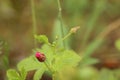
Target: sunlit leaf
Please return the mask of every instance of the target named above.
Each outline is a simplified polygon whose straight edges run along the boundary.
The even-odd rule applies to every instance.
[[[69,66],[72,67],[70,66],[74,67],[77,66],[80,60],[81,60],[80,56],[75,53],[74,51],[70,50],[66,50],[60,53],[57,53],[55,60],[55,62],[54,66],[56,70],[59,70],[65,67],[65,66]]]
[[[9,80],[20,80],[20,78],[18,77],[20,77],[18,73],[17,74],[16,70],[12,69],[9,69],[7,72],[7,76]]]
[[[23,67],[20,72],[21,79],[24,80],[25,80],[27,75],[27,72]]]
[[[31,56],[27,58],[22,60],[22,62],[21,60],[17,66],[20,71],[21,71],[22,67],[23,68],[27,71],[38,69],[42,67],[43,65],[43,63],[41,63],[38,61],[37,60],[34,56]]]

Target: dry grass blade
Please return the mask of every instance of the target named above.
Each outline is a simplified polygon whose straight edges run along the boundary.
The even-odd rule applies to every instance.
[[[108,25],[108,27],[102,32],[101,32],[97,38],[104,38],[110,33],[120,27],[120,19],[117,20]]]

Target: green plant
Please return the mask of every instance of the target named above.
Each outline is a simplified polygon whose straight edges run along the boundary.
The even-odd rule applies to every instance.
[[[65,48],[65,44],[64,42],[69,36],[77,31],[79,27],[72,28],[66,36],[64,36],[63,26],[61,8],[60,2],[61,1],[57,0],[59,13],[58,14],[58,20],[60,24],[61,33],[60,35],[62,36],[58,36],[58,40],[56,37],[56,40],[54,42],[50,43],[48,39],[45,35],[35,35],[37,34],[36,29],[37,28],[36,23],[35,9],[35,5],[33,0],[31,0],[32,15],[33,23],[33,33],[35,36],[34,45],[35,43],[35,49],[33,51],[33,55],[21,61],[17,64],[17,70],[13,69],[9,69],[7,72],[8,79],[11,80],[25,80],[27,75],[27,72],[34,70],[36,70],[35,74],[34,75],[34,80],[39,80],[42,76],[45,71],[46,71],[52,74],[52,76],[53,80],[59,80],[59,79],[63,80],[62,75],[63,77],[63,71],[66,67],[75,68],[78,64],[81,59],[79,55],[76,54],[73,50],[69,50]],[[37,48],[37,43],[43,43],[43,46],[41,48]],[[59,45],[63,44],[62,45],[62,46]],[[36,52],[36,56],[35,54]]]
[[[120,39],[117,39],[115,43],[115,47],[119,50],[120,50]]]
[[[97,63],[99,61],[98,60],[91,57],[91,53],[92,55],[96,49],[101,45],[104,40],[104,37],[106,37],[106,34],[104,34],[110,32],[108,28],[103,31],[103,34],[99,33],[101,34],[90,42],[89,41],[90,35],[91,37],[91,33],[94,29],[94,26],[99,17],[104,10],[104,8],[102,7],[106,6],[106,0],[101,0],[100,2],[96,0],[93,2],[95,2],[94,6],[93,11],[90,16],[90,17],[87,21],[83,19],[81,17],[84,12],[82,12],[88,4],[88,0],[79,0],[81,1],[74,0],[68,1],[70,0],[65,0],[66,4],[67,3],[69,10],[75,15],[72,15],[71,24],[70,26],[74,24],[76,25],[76,21],[78,21],[79,23],[78,16],[79,14],[81,21],[84,21],[86,27],[83,26],[82,30],[80,31],[84,31],[84,27],[86,32],[84,36],[83,35],[79,38],[81,38],[81,45],[79,46],[80,52],[79,52],[82,57],[82,61],[80,62],[81,59],[79,55],[76,54],[73,50],[66,48],[66,40],[70,35],[76,32],[76,31],[79,27],[72,28],[68,34],[65,33],[68,27],[64,27],[67,26],[62,22],[64,22],[62,19],[62,10],[60,2],[60,0],[57,0],[58,10],[58,16],[56,20],[55,21],[55,26],[53,32],[54,40],[51,44],[48,39],[45,35],[37,35],[37,25],[35,9],[35,5],[33,0],[31,0],[32,15],[33,25],[33,35],[35,35],[34,46],[35,44],[35,49],[33,49],[33,54],[27,58],[26,58],[18,63],[17,68],[17,70],[13,69],[9,69],[7,72],[8,79],[13,80],[25,80],[28,72],[34,70],[35,72],[34,76],[34,80],[39,80],[46,71],[52,75],[53,80],[89,80],[102,80],[100,79],[109,80],[116,80],[113,75],[114,75],[109,72],[109,70],[103,70],[99,77],[98,74],[99,74],[96,69],[89,67],[84,67],[86,66]],[[73,71],[74,74],[74,69],[77,70],[79,76],[78,79],[69,79],[71,78],[71,74],[67,74]],[[110,73],[109,76],[113,76],[112,77],[106,78],[104,78],[105,74],[108,74],[106,73]],[[44,45],[40,48],[38,48],[37,44],[41,43]],[[43,0],[47,3],[52,2],[52,0]],[[117,45],[116,45],[119,50],[119,42],[116,42]],[[80,35],[84,33],[85,32],[81,32],[81,34],[79,33]],[[71,45],[67,46],[67,47],[71,47],[69,46]],[[107,32],[106,32],[107,30],[109,31]],[[80,14],[78,13],[81,12]],[[74,2],[74,6],[73,4]],[[72,11],[71,9],[72,7]]]
[[[0,40],[0,69],[5,70],[7,70],[9,67],[9,57],[8,59],[9,52],[9,48],[7,42],[6,42],[2,40]]]
[[[39,80],[42,76],[45,71],[47,71],[51,73],[52,75],[53,80],[62,80],[61,74],[63,73],[62,70],[63,70],[67,67],[70,67],[75,68],[78,64],[81,59],[79,55],[78,55],[72,50],[68,50],[62,47],[59,47],[59,45],[58,40],[60,39],[57,39],[53,42],[51,43],[49,42],[47,37],[45,35],[41,35],[37,36],[36,34],[35,39],[40,43],[44,43],[42,47],[40,48],[35,48],[33,51],[33,55],[32,55],[29,57],[19,62],[17,66],[18,71],[17,71],[14,69],[10,69],[7,71],[7,75],[9,80],[25,80],[26,78],[27,72],[34,70],[36,70],[35,74],[34,75],[34,80]],[[46,58],[45,60],[41,62],[36,56],[35,58],[35,53],[37,52],[42,52]],[[73,33],[73,30],[71,30],[68,34]],[[64,39],[68,37],[64,37],[63,40],[66,40]]]

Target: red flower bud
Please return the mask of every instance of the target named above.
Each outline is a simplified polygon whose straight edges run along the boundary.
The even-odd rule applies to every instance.
[[[37,61],[44,62],[46,60],[46,56],[42,53],[38,52],[36,52],[35,57],[39,60]]]

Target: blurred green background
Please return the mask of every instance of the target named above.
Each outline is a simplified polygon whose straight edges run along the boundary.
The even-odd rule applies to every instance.
[[[80,64],[82,71],[81,70],[80,77],[81,75],[81,80],[120,80],[119,70],[120,66],[120,0],[60,0],[62,8],[62,14],[64,31],[65,35],[71,28],[76,26],[80,26],[80,28],[78,32],[70,37],[66,42],[68,48],[71,49],[75,50],[79,55],[83,56],[83,59]],[[5,80],[6,72],[7,68],[15,68],[16,64],[22,59],[31,54],[33,47],[33,33],[32,20],[31,5],[30,0],[0,0],[0,80]],[[37,25],[37,34],[44,34],[48,36],[51,42],[52,40],[53,42],[54,36],[59,35],[60,35],[59,23],[57,20],[58,12],[57,1],[55,0],[34,0],[35,2],[35,6]],[[85,76],[88,72],[92,77],[93,74],[96,74],[96,70],[98,70],[97,74],[103,78],[95,79],[85,79],[82,77],[87,77]],[[106,78],[106,74],[110,75],[111,76]],[[83,69],[82,69],[84,65],[87,68]],[[89,73],[89,72],[93,72],[94,73]],[[85,70],[89,71],[87,72]],[[113,76],[116,75],[118,76]]]

